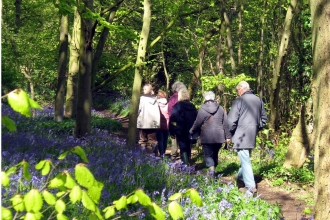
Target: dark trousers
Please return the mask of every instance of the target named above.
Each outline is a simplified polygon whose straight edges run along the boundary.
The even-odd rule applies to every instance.
[[[169,131],[167,130],[158,130],[157,133],[158,149],[160,153],[160,155],[164,155],[167,147],[168,138],[169,134]]]
[[[188,158],[191,158],[191,146],[190,139],[182,138],[178,136],[176,136],[178,144],[180,151],[180,153],[181,157],[183,153],[186,152],[188,156]]]
[[[139,134],[140,137],[138,142],[142,147],[146,147],[148,141],[151,145],[152,146],[156,146],[157,144],[157,140],[156,135],[157,129],[140,129]]]
[[[222,143],[218,143],[216,144],[202,144],[203,151],[204,153],[204,157],[207,169],[208,168],[212,166],[216,167],[218,164],[218,154],[220,149],[222,145]]]

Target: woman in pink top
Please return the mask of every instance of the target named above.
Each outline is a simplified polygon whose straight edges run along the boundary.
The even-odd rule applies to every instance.
[[[158,148],[160,155],[161,158],[164,158],[165,153],[167,146],[168,139],[169,133],[169,120],[168,107],[167,96],[166,92],[162,91],[159,91],[157,97],[157,101],[159,106],[160,112],[160,127],[157,133]]]

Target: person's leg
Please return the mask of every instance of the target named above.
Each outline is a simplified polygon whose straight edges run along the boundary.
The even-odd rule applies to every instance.
[[[162,155],[164,156],[167,148],[168,138],[169,134],[168,130],[164,130],[163,133],[163,141],[162,146],[163,146],[161,154]]]
[[[248,149],[239,149],[238,152],[238,154],[240,161],[241,166],[238,175],[238,180],[240,176],[242,177],[246,188],[256,188],[256,184],[255,184],[252,166],[250,159],[250,150]]]
[[[176,138],[177,142],[180,149],[180,153],[181,159],[184,164],[189,165],[188,149],[187,142],[186,140],[178,138],[177,136]]]
[[[223,144],[214,144],[213,149],[213,155],[214,167],[216,168],[218,164],[218,157],[219,151],[222,145]]]
[[[174,138],[176,139],[171,139],[171,159],[175,159],[177,155],[178,148],[178,144],[177,137]]]
[[[147,138],[147,134],[145,129],[140,129],[139,132],[139,139],[138,143],[142,150],[145,150],[147,144],[147,140],[148,140]]]
[[[153,152],[157,157],[158,152],[158,148],[157,146],[158,142],[157,141],[157,137],[156,132],[157,134],[157,129],[148,129],[148,140],[151,145]]]
[[[164,146],[163,145],[164,141],[163,139],[164,137],[163,132],[165,131],[161,130],[158,130],[156,134],[157,135],[158,149],[160,153],[160,155],[162,155]]]
[[[204,158],[207,169],[208,168],[213,166],[214,168],[215,164],[213,158],[213,152],[212,145],[210,144],[202,144],[202,148],[204,153]]]

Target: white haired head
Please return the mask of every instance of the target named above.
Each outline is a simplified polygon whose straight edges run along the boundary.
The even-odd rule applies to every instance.
[[[208,91],[206,92],[205,92],[203,96],[204,96],[205,101],[214,100],[215,100],[215,95],[212,91]]]

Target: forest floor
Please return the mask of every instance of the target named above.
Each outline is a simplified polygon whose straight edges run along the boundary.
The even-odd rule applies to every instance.
[[[312,206],[313,196],[313,188],[311,187],[304,188],[296,184],[292,183],[286,183],[280,186],[273,186],[269,180],[256,177],[257,187],[259,197],[269,203],[278,204],[281,208],[283,212],[283,220],[307,220],[312,219],[312,214],[308,215],[304,215],[303,212],[305,208],[309,208],[313,211],[313,204]],[[127,135],[128,122],[128,118],[119,117],[106,110],[103,110],[102,113],[105,117],[109,117],[118,120],[122,123],[123,127],[122,132],[117,135],[126,139]],[[221,181],[226,182],[230,182],[230,177],[224,177],[221,177]],[[166,154],[169,155],[170,151],[168,147]],[[177,163],[181,160],[178,158]],[[149,149],[150,154],[152,149]]]

